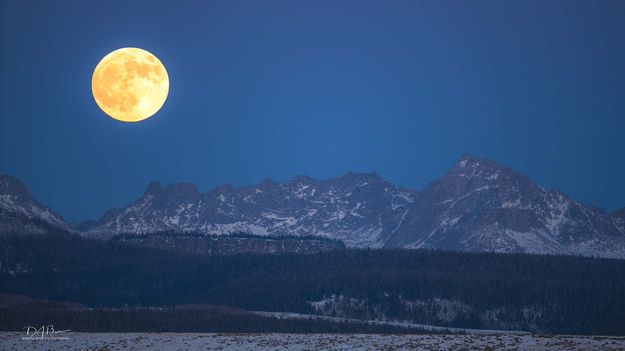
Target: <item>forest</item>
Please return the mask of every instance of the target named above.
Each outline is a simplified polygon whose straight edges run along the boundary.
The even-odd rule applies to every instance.
[[[169,307],[178,305],[203,304],[234,307],[252,311],[282,311],[365,319],[379,319],[438,325],[448,327],[524,330],[539,333],[625,335],[625,261],[583,257],[451,252],[420,250],[360,250],[350,249],[309,254],[249,254],[217,256],[196,255],[146,248],[115,241],[103,242],[60,232],[41,235],[0,235],[0,293],[25,295],[33,298],[76,303],[92,308]]]
[[[30,326],[36,329],[52,325],[63,330],[70,330],[76,332],[136,332],[233,333],[339,333],[412,334],[433,333],[433,331],[407,326],[381,325],[368,324],[363,321],[343,320],[330,321],[315,319],[284,319],[268,316],[260,316],[242,309],[219,306],[203,305],[187,305],[159,307],[88,308],[78,304],[31,299],[20,295],[0,294],[0,331],[23,331]],[[449,330],[434,331],[434,333],[453,333]]]

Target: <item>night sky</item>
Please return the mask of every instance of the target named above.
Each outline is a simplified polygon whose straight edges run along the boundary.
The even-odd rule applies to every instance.
[[[561,189],[580,201],[611,210],[625,206],[625,1],[348,1],[49,1],[3,0],[0,6],[0,171],[23,180],[36,198],[72,221],[97,218],[107,209],[124,205],[142,194],[149,181],[173,182],[192,181],[204,192],[226,182],[238,186],[257,183],[267,176],[282,182],[302,173],[319,179],[339,176],[348,171],[376,172],[393,183],[419,190],[444,174],[464,152],[492,159],[523,172],[543,186]],[[143,122],[130,124],[111,119],[99,110],[91,94],[91,76],[97,62],[110,51],[127,46],[143,48],[155,54],[166,66],[170,79],[170,95],[161,112]]]

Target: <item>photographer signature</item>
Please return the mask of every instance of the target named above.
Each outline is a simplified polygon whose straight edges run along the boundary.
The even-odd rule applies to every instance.
[[[53,325],[42,325],[41,327],[29,326],[23,327],[26,331],[26,336],[29,337],[39,336],[44,337],[51,337],[61,333],[72,331],[70,329],[62,330],[56,330]]]

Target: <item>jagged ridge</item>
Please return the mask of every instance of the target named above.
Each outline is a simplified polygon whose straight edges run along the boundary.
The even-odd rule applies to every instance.
[[[142,197],[125,208],[108,211],[86,234],[105,238],[122,233],[132,233],[143,234],[163,231],[198,232],[209,234],[226,234],[234,232],[245,232],[260,235],[312,235],[340,239],[350,246],[366,247],[381,247],[386,236],[395,230],[416,197],[416,192],[392,185],[374,173],[349,173],[341,177],[327,180],[317,180],[304,176],[298,176],[283,184],[267,179],[257,185],[238,188],[226,185],[206,193],[199,193],[191,183],[163,186],[156,182],[150,184]]]
[[[147,234],[167,231],[177,233],[202,233],[206,235],[222,235],[238,232],[274,236],[286,235],[323,237],[342,240],[349,247],[426,248],[452,250],[592,255],[625,258],[625,209],[611,213],[579,203],[561,191],[544,189],[523,174],[492,161],[465,154],[443,178],[432,183],[420,192],[395,186],[374,173],[349,173],[334,179],[316,180],[306,176],[298,176],[285,183],[277,183],[268,178],[257,185],[238,188],[226,185],[202,194],[190,183],[163,185],[157,182],[150,183],[142,197],[125,207],[108,211],[100,220],[84,222],[74,228],[87,236],[108,239],[119,234]],[[0,194],[25,194],[20,182],[16,191],[8,190],[11,186],[5,185]],[[52,222],[63,225],[62,219],[49,210],[48,215]],[[36,216],[38,212],[19,210],[18,213]]]

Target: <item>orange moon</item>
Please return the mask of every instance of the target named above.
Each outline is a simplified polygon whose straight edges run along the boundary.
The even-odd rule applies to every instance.
[[[159,59],[148,51],[137,48],[121,48],[106,55],[97,65],[92,75],[92,93],[97,104],[104,113],[117,120],[125,122],[138,122],[153,116],[163,105],[167,98],[169,90],[169,79],[166,69]]]

